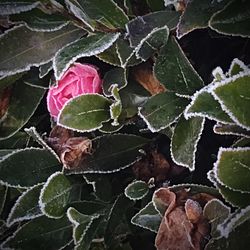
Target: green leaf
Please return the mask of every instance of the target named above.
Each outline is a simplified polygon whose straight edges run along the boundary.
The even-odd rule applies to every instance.
[[[19,79],[21,78],[23,74],[22,73],[18,73],[20,74],[16,74],[11,76],[4,77],[0,77],[0,94],[1,92],[1,91],[8,87],[14,83]]]
[[[223,111],[220,104],[219,103],[207,89],[206,87],[205,87],[193,95],[191,103],[186,107],[184,114],[187,119],[191,117],[205,117],[211,120],[214,120],[218,122],[227,123],[233,123],[232,119]]]
[[[77,244],[84,238],[87,231],[92,223],[94,219],[99,217],[99,215],[93,216],[83,214],[78,211],[74,208],[70,207],[67,211],[67,216],[69,220],[73,223],[73,235],[74,243]]]
[[[223,135],[236,135],[241,136],[250,137],[250,131],[243,128],[239,126],[232,124],[223,124],[217,123],[214,127],[213,129],[215,133]]]
[[[22,80],[18,80],[11,90],[11,95],[10,100],[7,111],[0,121],[0,140],[6,139],[10,137],[20,130],[28,121],[34,113],[38,106],[44,94],[45,90],[40,88],[36,88],[26,85]]]
[[[66,3],[73,14],[87,25],[93,32],[98,27],[99,23],[111,29],[120,28],[124,28],[125,24],[128,22],[128,18],[124,12],[114,1],[110,0],[102,0],[101,2],[98,0],[65,0]]]
[[[5,205],[6,198],[8,190],[9,189],[5,186],[0,184],[0,217],[1,215],[1,214]]]
[[[48,217],[53,218],[60,218],[64,215],[67,205],[69,204],[70,196],[72,190],[72,186],[70,182],[67,177],[62,174],[64,173],[59,172],[55,172],[49,177],[47,181],[43,187],[39,198],[39,202],[40,208],[44,214]]]
[[[250,188],[249,184],[250,180],[250,148],[220,148],[215,166],[215,171],[216,177],[222,185],[234,190],[244,192],[250,192]]]
[[[135,181],[131,183],[126,187],[125,192],[126,197],[127,197],[132,200],[139,200],[146,196],[147,195],[149,191],[149,187],[148,184],[143,181]]]
[[[114,43],[114,44],[104,51],[102,53],[95,55],[97,58],[104,62],[114,66],[121,66],[120,60],[117,53],[116,43]]]
[[[38,9],[33,9],[31,11],[10,16],[11,21],[15,23],[25,23],[26,27],[33,31],[48,32],[55,31],[60,29],[66,25],[67,25],[68,21],[65,17],[62,16],[55,13],[51,14],[47,14],[42,11]]]
[[[203,118],[197,117],[191,118],[187,120],[182,116],[178,122],[177,122],[171,142],[171,151],[172,159],[176,164],[189,168],[192,172],[195,168],[195,156],[197,149],[197,145],[200,139],[203,130],[205,119]]]
[[[23,188],[30,187],[43,182],[54,172],[60,170],[60,164],[56,158],[48,151],[43,149],[35,148],[27,148],[14,151],[12,154],[9,154],[0,161],[0,181],[6,185],[14,187],[19,187]]]
[[[38,66],[43,64],[47,62],[53,58],[57,51],[66,45],[78,39],[85,34],[85,31],[76,27],[72,25],[68,25],[57,31],[51,32],[37,32],[29,30],[27,27],[21,25],[13,28],[4,33],[0,38],[0,52],[1,56],[0,69],[0,74],[8,75],[12,75],[18,72],[29,70],[31,66]]]
[[[218,189],[220,193],[227,202],[233,206],[237,207],[241,207],[243,208],[249,205],[250,205],[250,193],[244,193],[241,191],[236,191],[228,188],[220,183],[219,182],[216,178],[213,170],[212,170],[208,172],[208,178],[216,187]]]
[[[225,111],[236,124],[248,130],[250,129],[250,90],[249,85],[250,81],[250,77],[249,73],[245,74],[240,74],[219,83],[215,85],[212,89],[212,93],[219,102],[224,111]]]
[[[63,108],[60,113],[58,117],[58,124],[64,127],[81,132],[92,131],[102,127],[102,123],[110,120],[110,104],[111,104],[110,100],[98,94],[84,94],[73,99],[68,102]]]
[[[59,80],[67,69],[73,63],[79,58],[84,57],[88,57],[99,54],[107,49],[116,41],[119,36],[119,33],[100,33],[86,37],[83,37],[83,38],[72,43],[66,46],[57,52],[56,55],[53,60],[53,66],[55,74],[56,79]]]
[[[150,33],[156,28],[163,28],[161,27],[166,26],[170,29],[172,29],[176,27],[180,16],[180,13],[173,11],[160,11],[141,16],[137,17],[129,22],[126,26],[127,31],[131,47],[135,47],[139,45],[141,43],[142,39],[145,39],[148,35]]]
[[[0,149],[18,149],[22,148],[27,147],[27,143],[29,142],[29,136],[24,132],[19,131],[9,138],[4,140],[1,140],[0,147]]]
[[[237,58],[235,58],[232,62],[230,66],[230,68],[228,74],[231,77],[240,73],[241,72],[248,72],[249,70],[249,69],[242,61]]]
[[[17,200],[15,204],[12,208],[9,214],[7,221],[7,225],[9,228],[12,224],[26,220],[34,219],[35,218],[43,215],[39,207],[38,203],[40,192],[42,187],[42,183],[33,187],[22,193],[22,194]]]
[[[121,225],[125,223],[124,221],[128,208],[135,204],[124,195],[122,194],[117,197],[111,209],[107,219],[107,225],[106,230],[104,235],[104,239],[107,246],[110,246],[113,242],[115,238],[121,234],[126,234],[128,230],[128,227]]]
[[[203,81],[187,59],[184,53],[174,37],[168,38],[168,43],[161,48],[159,55],[154,66],[154,73],[156,77],[168,90],[176,92],[183,95],[192,95],[195,91],[200,89],[203,85]]]
[[[216,239],[212,238],[207,245],[205,249],[208,250],[218,250],[222,249],[233,250],[237,249],[238,250],[242,250],[246,249],[246,244],[247,246],[250,242],[250,227],[249,210],[249,206],[248,208],[241,210],[235,212],[231,218],[229,216],[229,224],[227,220],[224,224],[228,223],[226,227],[227,228],[223,228],[224,237],[214,238]],[[222,224],[218,227],[221,228]]]
[[[150,202],[131,219],[131,223],[135,225],[151,231],[157,233],[162,219],[161,215],[158,212],[155,208],[153,204],[153,202]]]
[[[177,31],[178,39],[195,29],[205,28],[208,27],[209,21],[213,15],[224,7],[224,6],[229,2],[225,0],[217,1],[197,0],[193,0],[188,2],[183,15],[181,17],[180,22],[178,26]]]
[[[16,0],[12,1],[8,0],[2,0],[0,4],[0,11],[1,15],[9,15],[18,13],[28,11],[32,9],[37,7],[39,5],[39,1],[27,0]]]
[[[232,145],[232,147],[236,147],[235,148],[239,147],[243,147],[250,146],[250,138],[246,138],[245,137],[241,138],[235,141]]]
[[[39,249],[37,250],[52,249],[58,249],[66,245],[72,238],[72,226],[66,217],[57,220],[48,218],[44,216],[37,218],[25,224],[17,230],[13,236],[8,238],[2,245],[3,248],[21,249],[30,250]]]
[[[139,114],[143,119],[146,123],[148,127],[152,132],[156,132],[161,130],[167,127],[178,119],[182,113],[188,103],[187,99],[179,97],[171,92],[164,92],[151,97],[144,103],[142,107],[139,111]]]
[[[229,216],[230,212],[230,208],[223,204],[220,200],[216,199],[213,199],[206,203],[206,204],[203,210],[203,213],[206,219],[208,219],[209,222],[211,226],[211,231],[210,233],[213,238],[221,236],[220,235],[220,233],[218,231],[217,226],[220,224]]]
[[[139,149],[143,148],[150,141],[147,139],[139,136],[124,134],[112,134],[93,138],[92,143],[93,155],[86,155],[83,161],[79,167],[79,169],[69,170],[65,170],[65,172],[74,173],[109,173],[116,172],[128,167],[136,161],[140,159],[141,155]]]
[[[218,32],[225,34],[242,36],[243,37],[249,37],[250,35],[249,27],[250,23],[250,12],[249,14],[250,3],[249,1],[239,0],[235,1],[231,1],[220,11],[215,14],[210,21],[210,27]]]
[[[125,69],[121,68],[114,68],[106,73],[104,76],[103,81],[103,91],[105,95],[109,97],[112,96],[111,89],[112,91],[112,85],[116,84],[119,90],[123,88],[127,85],[127,72]]]

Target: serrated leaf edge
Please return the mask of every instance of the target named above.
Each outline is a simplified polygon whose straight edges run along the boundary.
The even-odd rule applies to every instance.
[[[172,149],[172,142],[174,134],[174,132],[171,138],[170,150],[170,154],[173,161],[178,165],[180,165],[189,169],[191,172],[195,170],[195,166],[196,162],[195,160],[196,158],[197,146],[202,134],[204,127],[205,123],[205,119],[203,116],[201,123],[201,127],[198,135],[196,140],[195,141],[194,146],[195,146],[194,148],[192,160],[193,163],[192,166],[189,166],[188,164],[181,162],[177,161],[174,156]]]
[[[130,196],[129,197],[128,190],[128,189],[136,183],[142,183],[147,185],[147,183],[143,181],[140,180],[136,180],[134,181],[127,185],[127,186],[124,191],[125,196],[131,200],[135,201],[138,200],[142,199],[148,194],[149,190],[149,187],[148,189],[142,196],[135,198],[134,198]]]
[[[213,128],[213,132],[220,135],[233,135],[242,136],[246,138],[250,138],[250,133],[249,131],[249,135],[248,135],[244,133],[233,132],[229,131],[225,131],[221,132],[222,131],[216,131],[216,129],[220,124],[218,123],[214,125]]]
[[[11,219],[12,216],[15,211],[16,207],[18,207],[20,201],[24,196],[35,188],[43,185],[43,183],[42,183],[35,185],[31,187],[21,194],[15,202],[15,203],[11,209],[11,210],[6,221],[6,223],[7,227],[11,227],[14,223],[23,221],[24,220],[28,220],[33,219],[39,217],[43,215],[42,213],[36,215],[28,216],[19,217],[14,219]]]

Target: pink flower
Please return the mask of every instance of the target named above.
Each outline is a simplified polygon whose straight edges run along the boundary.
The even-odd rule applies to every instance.
[[[58,85],[49,89],[47,97],[47,106],[50,113],[52,117],[56,118],[66,102],[71,99],[82,94],[93,93],[101,93],[101,87],[102,81],[95,67],[91,65],[85,64],[76,63],[66,71],[62,77],[58,82]]]

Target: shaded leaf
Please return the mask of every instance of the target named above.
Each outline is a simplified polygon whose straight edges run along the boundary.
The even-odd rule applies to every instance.
[[[250,105],[250,90],[249,85],[250,81],[250,77],[249,73],[245,74],[239,74],[232,78],[228,78],[228,79],[217,84],[212,88],[212,93],[214,96],[220,103],[223,109],[230,117],[234,122],[240,126],[249,130],[250,128],[250,109],[248,108]]]
[[[124,12],[114,1],[110,0],[105,0],[101,1],[95,0],[66,0],[66,4],[67,4],[70,10],[75,16],[81,20],[90,28],[94,31],[98,24],[100,23],[105,26],[111,29],[119,28],[123,28],[128,21],[128,18]]]
[[[45,90],[40,88],[35,88],[27,85],[20,79],[14,86],[11,90],[11,95],[10,100],[6,114],[2,118],[0,122],[0,140],[2,140],[10,137],[20,130],[28,121],[34,113],[42,98],[44,94]]]
[[[224,7],[228,2],[227,0],[218,1],[196,0],[192,0],[194,1],[189,1],[181,17],[180,22],[177,29],[178,39],[195,29],[204,28],[208,27],[209,21],[213,15]]]
[[[52,61],[48,61],[50,62],[44,64],[39,67],[39,77],[42,78],[46,76],[52,69],[53,68]]]
[[[119,121],[118,120],[121,114],[122,110],[122,105],[120,96],[118,90],[118,85],[114,84],[111,88],[112,95],[114,99],[114,101],[110,107],[110,113],[111,119],[113,119],[112,125],[114,126],[118,126],[119,125]]]
[[[35,218],[43,215],[39,207],[38,203],[40,192],[42,187],[42,183],[33,187],[22,193],[22,194],[17,200],[15,204],[12,208],[9,214],[7,221],[7,226],[10,226],[15,223],[18,222],[26,220],[34,219]]]
[[[141,137],[133,135],[123,134],[113,134],[97,137],[92,140],[92,146],[93,152],[91,155],[87,155],[83,160],[78,169],[70,170],[69,171],[65,170],[66,173],[110,173],[119,171],[122,169],[126,168],[139,159],[141,155],[139,149],[143,148],[149,141],[148,139]]]
[[[172,158],[175,163],[188,168],[192,171],[195,169],[195,156],[197,149],[197,145],[200,139],[203,129],[205,120],[204,119],[204,118],[197,117],[191,118],[187,120],[183,117],[181,117],[176,126],[174,132],[171,142],[171,152]]]
[[[43,149],[35,148],[27,148],[14,151],[12,154],[9,154],[0,161],[0,182],[1,182],[9,186],[18,187],[30,187],[43,182],[54,172],[60,170],[60,164],[56,158],[48,151]]]
[[[85,94],[72,99],[63,107],[58,117],[58,125],[67,128],[81,132],[92,131],[102,127],[102,123],[110,120],[110,100],[98,94]]]
[[[235,1],[231,1],[220,11],[215,14],[212,18],[209,24],[211,28],[216,30],[218,32],[225,34],[233,35],[237,35],[245,37],[249,37],[250,35],[249,27],[250,23],[250,16],[249,11],[250,5],[249,1],[239,0]],[[226,2],[228,1],[223,1]]]
[[[188,100],[177,96],[174,93],[170,92],[164,92],[151,97],[144,103],[142,107],[139,111],[139,114],[143,119],[146,123],[148,127],[152,132],[156,132],[167,127],[178,119],[186,106],[188,104]]]
[[[79,58],[84,57],[88,57],[99,54],[109,48],[116,40],[119,36],[119,33],[100,33],[91,36],[85,37],[79,40],[73,42],[63,48],[57,52],[53,60],[53,66],[55,74],[56,79],[58,80],[62,77],[64,73],[72,63],[73,63]]]
[[[121,68],[116,68],[112,69],[105,74],[103,80],[103,91],[106,96],[112,96],[111,89],[112,91],[112,85],[117,85],[118,89],[120,89],[124,88],[127,84],[127,72],[125,69]]]
[[[16,74],[11,76],[4,77],[0,77],[0,92],[4,89],[8,87],[14,83],[19,79],[21,78],[23,74],[22,73],[18,73],[20,74]]]
[[[215,164],[215,172],[216,176],[221,184],[229,188],[237,191],[246,192],[250,192],[249,181],[250,183],[250,148],[231,148],[227,149],[221,147],[218,153],[217,161]]]
[[[173,11],[160,11],[141,16],[137,17],[129,22],[126,26],[126,27],[129,37],[128,36],[130,43],[131,47],[135,47],[139,45],[140,44],[142,39],[145,39],[148,35],[150,33],[156,28],[160,28],[164,26],[166,26],[170,29],[171,29],[175,28],[178,22],[180,15],[180,13]]]
[[[44,216],[37,218],[25,224],[16,231],[14,235],[6,240],[2,245],[3,248],[25,249],[29,250],[38,249],[58,249],[62,247],[68,243],[72,238],[72,226],[66,217],[57,220],[48,218]],[[52,245],[52,241],[53,243],[53,248]]]
[[[72,186],[70,182],[67,177],[62,174],[64,173],[59,172],[55,172],[50,176],[45,184],[42,189],[41,192],[39,199],[39,204],[40,208],[44,214],[48,217],[53,218],[60,218],[64,215],[66,208],[69,203]]]
[[[162,219],[162,217],[159,213],[155,208],[153,204],[153,202],[150,202],[131,219],[131,223],[140,227],[145,228],[143,229],[148,229],[153,232],[157,233],[158,230]]]
[[[39,3],[39,1],[27,0],[16,0],[12,1],[6,0],[2,0],[0,4],[0,11],[1,15],[9,15],[18,13],[28,11],[37,7]]]
[[[8,188],[5,186],[0,184],[0,216],[2,212],[5,205],[6,197],[7,196]]]
[[[38,9],[33,9],[31,11],[19,14],[13,15],[10,18],[12,22],[16,23],[25,23],[25,24],[30,30],[44,32],[48,32],[55,31],[60,29],[64,26],[67,25],[68,21],[66,18],[55,13],[49,15]]]
[[[0,70],[0,74],[9,75],[13,75],[14,73],[29,70],[31,66],[39,66],[52,59],[57,51],[66,45],[78,39],[85,34],[85,31],[71,25],[68,25],[57,31],[51,32],[37,32],[29,30],[27,27],[21,25],[10,29],[1,36],[0,39],[1,44],[0,49],[1,57]]]
[[[213,129],[215,133],[225,135],[236,135],[241,136],[250,137],[250,131],[243,128],[237,125],[231,124],[223,124],[217,123],[214,127]]]
[[[174,37],[168,39],[167,44],[163,46],[159,53],[159,55],[156,61],[154,68],[154,73],[156,77],[160,82],[162,84],[169,90],[177,92],[178,94],[189,95],[193,94],[197,90],[203,87],[203,82],[199,75],[194,69],[186,57],[184,53]]]
[[[126,197],[127,197],[132,200],[139,200],[146,196],[147,195],[149,191],[149,187],[147,183],[143,181],[135,181],[131,183],[126,187],[125,192]]]
[[[213,96],[206,88],[204,88],[199,91],[195,93],[190,104],[189,104],[185,110],[185,116],[187,119],[191,117],[197,117],[197,116],[201,117],[205,117],[211,120],[213,120],[225,123],[233,123],[232,119],[223,111],[219,103]]]

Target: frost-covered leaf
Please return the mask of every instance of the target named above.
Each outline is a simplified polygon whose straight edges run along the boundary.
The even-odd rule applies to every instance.
[[[11,92],[10,100],[6,114],[1,118],[0,123],[0,140],[2,140],[10,137],[23,127],[34,113],[42,98],[44,94],[45,90],[40,88],[36,88],[29,86],[24,83],[22,78],[15,83],[14,87],[10,90]]]
[[[167,127],[178,119],[188,103],[188,100],[184,98],[179,97],[173,93],[171,92],[164,92],[151,97],[147,100],[139,111],[139,114],[147,124],[148,128],[153,132],[156,132]]]
[[[217,123],[214,127],[213,129],[215,133],[223,135],[236,135],[241,136],[250,137],[250,131],[243,128],[237,125],[233,124],[225,124]]]
[[[92,146],[93,152],[91,155],[87,155],[83,160],[78,169],[68,170],[69,173],[108,173],[120,171],[122,169],[126,168],[139,159],[141,155],[138,149],[142,149],[146,144],[150,142],[148,139],[138,136],[126,134],[111,134],[94,138],[92,141]],[[67,173],[67,170],[64,171]]]
[[[173,161],[177,164],[184,166],[188,168],[192,171],[195,169],[195,158],[197,149],[197,145],[200,139],[203,130],[205,119],[203,118],[197,117],[191,118],[187,120],[182,116],[178,122],[177,122],[171,142],[171,153]]]
[[[123,68],[130,66],[133,66],[140,63],[141,61],[141,60],[136,58],[134,49],[131,47],[130,46],[128,41],[124,39],[120,38],[119,38],[116,43],[116,50],[118,57],[120,61],[120,66]]]
[[[73,99],[68,102],[63,108],[60,113],[58,117],[58,124],[64,127],[81,132],[92,131],[102,127],[102,123],[110,120],[110,104],[111,104],[110,100],[98,94],[84,94]]]
[[[215,166],[215,171],[216,177],[222,185],[237,191],[250,192],[250,188],[249,184],[250,180],[250,148],[246,147],[247,148],[220,148]]]
[[[223,185],[217,180],[215,176],[214,171],[209,171],[208,173],[208,177],[211,182],[216,186],[219,191],[219,192],[227,202],[233,206],[237,207],[241,207],[243,208],[249,205],[250,205],[250,193],[246,193],[241,191],[237,191],[230,189],[227,187]]]
[[[127,186],[125,190],[125,194],[129,199],[134,200],[139,200],[146,196],[149,190],[149,187],[147,183],[143,181],[134,181]]]
[[[162,218],[158,211],[155,208],[153,202],[150,202],[131,219],[131,223],[140,227],[145,228],[143,229],[148,229],[153,232],[157,233],[158,230],[161,222]]]
[[[221,236],[217,230],[217,226],[220,224],[229,216],[230,212],[230,208],[223,204],[220,200],[216,199],[213,199],[206,203],[206,204],[203,210],[203,213],[206,218],[207,219],[208,219],[211,226],[211,231],[210,233],[213,238]]]
[[[177,29],[178,39],[195,29],[204,28],[208,27],[209,21],[214,14],[215,13],[222,9],[228,2],[227,0],[218,0],[213,1],[203,0],[194,0],[188,2],[184,12],[181,17],[180,22]]]
[[[210,27],[218,32],[225,34],[233,35],[237,35],[245,37],[249,37],[250,35],[249,27],[250,23],[250,12],[249,14],[250,3],[249,1],[239,0],[237,1],[231,1],[220,11],[215,14],[210,21]],[[223,1],[226,2],[228,1]]]
[[[21,221],[33,219],[37,217],[42,216],[42,213],[38,204],[39,197],[42,186],[42,184],[40,184],[33,187],[22,193],[22,194],[17,200],[15,204],[12,208],[9,214],[7,221],[7,225],[10,226],[14,223],[17,222],[21,222]]]
[[[112,85],[117,85],[118,89],[120,89],[124,88],[127,84],[127,72],[125,69],[121,68],[114,68],[106,73],[103,80],[103,91],[106,96],[112,96],[111,89],[112,91]]]
[[[115,84],[111,86],[111,90],[114,101],[110,107],[110,115],[111,119],[113,119],[112,125],[115,126],[119,126],[119,122],[118,120],[121,114],[122,110],[122,105],[121,100],[118,89],[118,85],[116,84]]]
[[[52,69],[53,68],[52,61],[48,61],[50,62],[44,64],[39,67],[39,77],[42,78],[46,76]]]
[[[164,27],[155,28],[144,38],[141,41],[136,47],[135,50],[136,57],[144,61],[151,57],[152,54],[166,44],[168,39],[169,34],[169,30],[167,26],[162,26]]]
[[[86,37],[83,37],[83,38],[72,43],[66,46],[57,52],[56,55],[53,60],[53,66],[55,74],[56,79],[59,80],[67,69],[73,63],[79,58],[84,57],[88,57],[99,54],[107,49],[116,41],[119,36],[119,33],[100,33]]]
[[[184,114],[187,119],[191,117],[205,117],[211,120],[213,120],[225,123],[233,123],[232,119],[223,111],[219,103],[207,89],[208,88],[203,88],[203,89],[195,93],[190,104],[189,104],[185,110]]]
[[[10,20],[15,23],[25,23],[26,26],[31,30],[35,31],[48,32],[55,31],[60,29],[64,26],[67,25],[68,21],[66,18],[60,15],[54,13],[52,14],[47,14],[42,11],[38,9],[33,9],[31,11],[10,16]]]
[[[235,58],[232,62],[230,66],[230,68],[228,72],[228,75],[231,77],[240,73],[241,72],[248,72],[249,68],[240,60],[237,58]]]
[[[241,138],[235,141],[232,145],[232,147],[236,147],[234,148],[241,147],[246,147],[246,146],[250,147],[250,138],[244,137],[242,138]]]
[[[7,149],[5,148],[12,149],[18,149],[26,147],[29,140],[29,137],[25,132],[19,131],[9,138],[4,140],[1,140],[0,147],[0,149]]]
[[[68,25],[59,30],[51,32],[40,32],[32,31],[25,26],[21,25],[8,30],[0,37],[0,52],[1,56],[0,69],[0,74],[8,75],[12,75],[18,72],[29,70],[31,66],[38,66],[45,63],[52,59],[57,51],[66,45],[78,39],[85,34],[85,31],[76,27],[72,25]]]
[[[112,242],[112,240],[116,238],[116,236],[123,233],[121,228],[121,224],[122,224],[128,208],[133,206],[134,202],[128,199],[125,195],[122,194],[118,196],[109,212],[107,220],[107,225],[106,230],[104,236],[105,243],[109,246]]]
[[[180,13],[173,11],[160,11],[141,16],[137,17],[129,22],[126,26],[127,32],[131,47],[135,47],[139,45],[140,44],[142,39],[145,39],[148,35],[150,33],[156,28],[160,28],[164,26],[166,26],[170,29],[171,29],[175,28],[178,22],[180,15]]]
[[[247,246],[250,242],[250,207],[248,206],[247,208],[240,210],[237,211],[233,214],[222,224],[217,227],[220,229],[222,237],[216,238],[212,238],[207,245],[205,249],[208,250],[218,250],[222,249],[233,250],[237,249],[242,250],[246,249],[246,244]]]
[[[90,28],[94,31],[100,24],[101,24],[111,29],[119,28],[123,28],[128,21],[128,18],[122,9],[112,0],[101,0],[103,1],[95,0],[66,0],[66,4],[67,4],[69,9],[75,16],[81,20]]]
[[[48,218],[45,216],[41,216],[43,217],[36,218],[25,224],[16,231],[13,236],[9,237],[1,246],[1,249],[7,248],[16,249],[23,249],[30,250],[39,249],[37,250],[51,249],[52,244],[53,242],[53,249],[58,249],[66,245],[72,238],[72,226],[66,217],[57,220]]]
[[[59,218],[63,216],[65,212],[67,205],[69,204],[70,196],[72,190],[72,186],[70,182],[67,177],[63,175],[64,174],[60,172],[56,172],[50,176],[45,184],[42,189],[41,192],[39,200],[39,204],[42,211],[47,217],[54,218]]]
[[[27,148],[14,151],[12,154],[9,154],[0,161],[0,182],[1,182],[9,186],[18,187],[30,187],[43,182],[54,172],[60,170],[60,164],[56,158],[48,151],[43,149],[35,148]]]
[[[28,11],[37,7],[39,3],[39,1],[29,0],[16,0],[12,1],[8,0],[2,0],[0,3],[0,11],[1,15],[9,15],[18,13]]]
[[[249,130],[250,128],[250,108],[249,110],[250,104],[250,77],[249,73],[245,74],[239,74],[231,78],[229,78],[215,85],[212,89],[212,93],[216,99],[220,102],[222,108],[230,117],[234,122],[240,126]]]
[[[74,208],[72,207],[70,207],[67,211],[67,216],[69,220],[73,223],[73,235],[74,243],[77,244],[80,242],[85,235],[90,226],[93,221],[93,219],[98,217],[98,215],[94,216],[86,215],[81,213]]]
[[[159,55],[156,61],[154,68],[154,73],[156,77],[160,82],[162,84],[169,90],[177,92],[179,94],[187,95],[191,95],[197,90],[203,87],[203,82],[199,75],[194,69],[186,57],[184,53],[174,37],[168,39],[167,44],[163,46],[159,53]]]
[[[0,184],[0,216],[2,212],[5,204],[7,194],[8,188],[9,187]]]

